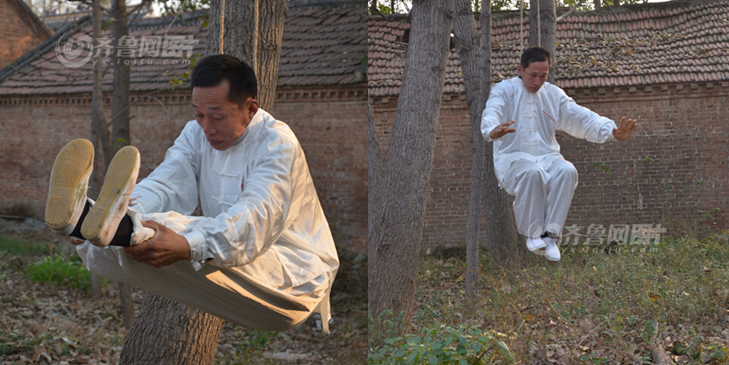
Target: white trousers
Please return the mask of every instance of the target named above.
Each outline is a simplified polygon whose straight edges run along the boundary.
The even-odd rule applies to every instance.
[[[320,310],[324,319],[329,317],[329,300],[326,286],[307,295],[295,295],[290,292],[279,290],[258,280],[243,268],[221,268],[208,263],[197,271],[189,261],[178,261],[171,265],[159,268],[133,260],[121,247],[111,246],[103,248],[97,247],[87,241],[77,247],[77,251],[89,271],[111,280],[125,282],[156,294],[179,302],[248,328],[281,331],[292,329],[304,322],[316,308]],[[179,216],[181,222],[175,222],[168,212],[159,214],[144,214],[142,220],[154,220],[181,234],[184,226],[191,217]],[[323,322],[326,332],[329,327]]]
[[[540,166],[538,162],[527,160],[518,160],[514,161],[504,176],[503,186],[508,194],[516,197],[513,206],[518,232],[530,238],[536,238],[547,232],[551,232],[557,236],[561,236],[573,195],[578,183],[577,171],[573,164],[563,159],[557,159],[548,166]]]

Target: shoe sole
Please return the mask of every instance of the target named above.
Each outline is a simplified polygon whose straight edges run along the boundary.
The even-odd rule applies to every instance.
[[[140,164],[140,156],[138,150],[132,146],[125,146],[117,152],[109,166],[100,195],[95,203],[91,208],[85,218],[81,228],[81,234],[94,245],[100,247],[107,247],[113,238],[119,223],[126,213],[129,199],[135,185]]]
[[[68,235],[75,229],[85,204],[89,178],[93,170],[94,150],[93,144],[89,141],[84,139],[75,139],[66,144],[57,155],[52,168],[48,198],[45,211],[45,222],[51,228],[61,234]]]

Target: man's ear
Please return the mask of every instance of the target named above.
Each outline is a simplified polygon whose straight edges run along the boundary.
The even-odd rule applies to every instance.
[[[251,99],[249,104],[248,106],[249,118],[253,118],[253,117],[257,112],[259,108],[258,101],[255,99]]]

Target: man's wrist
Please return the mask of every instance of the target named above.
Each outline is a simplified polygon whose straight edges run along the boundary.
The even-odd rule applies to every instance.
[[[197,231],[192,231],[181,235],[188,241],[190,256],[190,260],[195,261],[203,261],[205,258],[205,240],[204,236],[201,232]]]

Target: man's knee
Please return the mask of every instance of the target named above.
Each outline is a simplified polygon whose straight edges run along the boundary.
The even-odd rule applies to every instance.
[[[577,170],[571,162],[565,161],[561,161],[555,165],[553,171],[551,175],[555,176],[562,180],[571,181],[576,182],[578,178],[578,174]]]

